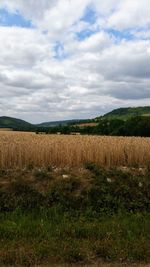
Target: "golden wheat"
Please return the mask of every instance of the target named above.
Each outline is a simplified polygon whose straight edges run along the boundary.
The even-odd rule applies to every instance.
[[[32,165],[36,167],[57,166],[80,166],[86,162],[93,162],[102,166],[146,166],[150,165],[150,138],[120,137],[92,136],[76,136],[54,135],[37,135],[34,133],[8,132],[0,132],[0,168],[23,168]]]

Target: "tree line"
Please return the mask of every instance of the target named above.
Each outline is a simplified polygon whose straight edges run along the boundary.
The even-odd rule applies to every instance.
[[[53,127],[45,128],[47,127],[41,127],[36,129],[36,133],[56,134],[76,134],[78,133],[83,134],[100,135],[104,135],[125,136],[135,136],[150,137],[150,117],[138,116],[129,119],[125,121],[120,119],[101,119],[96,126],[86,126],[82,127],[75,125],[70,125],[64,126],[60,125]]]

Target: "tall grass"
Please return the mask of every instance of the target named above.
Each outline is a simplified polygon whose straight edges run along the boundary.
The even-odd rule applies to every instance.
[[[13,213],[0,215],[1,222],[0,227],[1,242],[0,245],[0,266],[40,266],[45,263],[46,266],[53,266],[52,264],[61,263],[64,267],[63,263],[76,263],[77,265],[81,263],[87,263],[98,262],[99,259],[109,262],[120,262],[121,267],[123,262],[149,262],[150,259],[149,248],[149,216],[145,216],[136,214],[125,215],[116,215],[115,217],[105,216],[94,218],[88,218],[85,214],[80,217],[72,217],[71,213],[65,214],[58,209],[45,211],[44,210],[36,215],[32,213],[23,214],[20,210]]]
[[[0,168],[14,168],[18,167],[21,168],[31,166],[47,166],[51,165],[60,166],[79,166],[87,162],[93,162],[101,166],[109,166],[107,167],[124,165],[135,166],[148,166],[150,163],[150,138],[120,137],[92,136],[79,136],[37,135],[33,133],[0,132]]]

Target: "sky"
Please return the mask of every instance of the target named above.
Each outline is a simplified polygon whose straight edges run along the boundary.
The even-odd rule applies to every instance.
[[[146,106],[150,105],[150,0],[41,0],[0,0],[0,116],[8,116],[20,118],[33,123],[68,119],[91,118],[101,115],[109,111],[120,107],[139,106]]]

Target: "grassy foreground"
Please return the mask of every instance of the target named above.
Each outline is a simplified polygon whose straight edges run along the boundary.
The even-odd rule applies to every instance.
[[[149,261],[149,239],[150,241],[149,226],[150,216],[143,216],[138,214],[134,215],[126,215],[100,216],[97,218],[90,218],[85,214],[82,216],[76,216],[66,213],[62,213],[58,209],[46,211],[40,212],[38,215],[33,213],[23,214],[19,211],[13,212],[13,213],[1,216],[1,224],[0,228],[1,234],[1,264],[9,264],[15,266],[15,264],[29,266],[33,264],[64,262],[76,263],[81,262],[92,262],[100,257],[108,261]]]
[[[88,264],[101,261],[108,262],[133,263],[131,262],[150,263],[150,190],[150,171],[142,169],[130,169],[126,168],[118,170],[103,170],[92,164],[87,164],[85,169],[76,170],[62,169],[43,169],[16,171],[0,171],[0,212],[0,266],[31,266],[43,264],[50,266],[57,264],[74,263],[78,266],[81,264]]]

